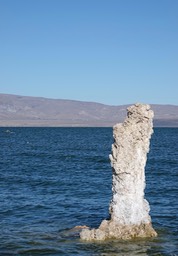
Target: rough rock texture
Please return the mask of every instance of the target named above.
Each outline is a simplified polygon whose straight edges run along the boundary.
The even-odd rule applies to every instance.
[[[123,124],[116,124],[113,129],[114,142],[112,146],[112,153],[110,157],[113,174],[112,188],[113,196],[109,207],[110,215],[110,220],[103,220],[98,229],[83,229],[80,235],[81,239],[86,240],[103,240],[111,238],[122,239],[131,239],[137,237],[153,237],[157,235],[151,224],[151,219],[149,215],[149,203],[144,199],[145,179],[145,168],[147,157],[149,150],[150,139],[153,132],[153,126],[152,122],[154,114],[149,105],[139,104],[135,104],[127,109],[127,117]]]

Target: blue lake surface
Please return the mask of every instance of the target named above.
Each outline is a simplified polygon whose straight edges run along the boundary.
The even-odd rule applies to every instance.
[[[112,136],[112,128],[0,128],[0,256],[23,255],[48,255],[52,256],[63,255],[125,256],[168,255],[173,256],[178,255],[178,128],[155,128],[151,141],[151,146],[146,168],[146,177],[147,183],[145,195],[151,206],[151,214],[153,225],[158,233],[158,237],[153,239],[140,239],[132,241],[114,241],[93,243],[89,242],[82,242],[79,238],[78,234],[71,230],[75,225],[86,225],[92,227],[97,227],[103,219],[108,218],[108,208],[111,197],[111,183],[112,173],[108,156],[111,152]]]

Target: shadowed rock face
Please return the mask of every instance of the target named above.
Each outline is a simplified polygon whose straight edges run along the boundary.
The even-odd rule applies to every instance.
[[[131,239],[137,237],[153,237],[157,235],[151,224],[151,219],[149,213],[150,209],[149,204],[144,198],[145,180],[145,168],[147,157],[149,150],[150,139],[153,132],[153,118],[154,114],[149,105],[139,104],[135,104],[127,109],[127,117],[122,124],[116,124],[113,129],[114,142],[112,146],[112,154],[110,155],[110,159],[113,172],[112,190],[113,194],[109,209],[111,218],[103,221],[98,229],[83,229],[80,235],[81,239],[86,240],[103,240],[111,238],[122,239]]]

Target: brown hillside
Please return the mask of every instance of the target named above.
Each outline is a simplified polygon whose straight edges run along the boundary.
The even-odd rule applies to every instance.
[[[0,94],[0,126],[70,126],[113,126],[116,122],[121,122],[125,119],[127,105],[115,106],[111,106],[98,103],[90,102],[86,102],[70,100],[56,99],[50,99],[38,97],[16,96],[17,95]],[[152,105],[152,109],[154,110],[155,114],[154,122],[155,126],[178,127],[178,106],[168,105]]]

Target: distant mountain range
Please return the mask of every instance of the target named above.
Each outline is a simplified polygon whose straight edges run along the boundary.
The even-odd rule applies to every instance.
[[[63,127],[87,127],[91,126],[102,127],[110,127],[119,122],[123,122],[126,116],[126,108],[130,105],[111,106],[93,102],[87,102],[71,100],[55,99],[50,99],[39,97],[35,97],[21,96],[5,94],[0,94],[0,127],[14,127],[19,126],[23,127],[32,126]],[[151,104],[151,107],[154,111],[155,115],[154,122],[154,126],[159,127],[178,127],[178,106],[170,105],[157,105]]]

